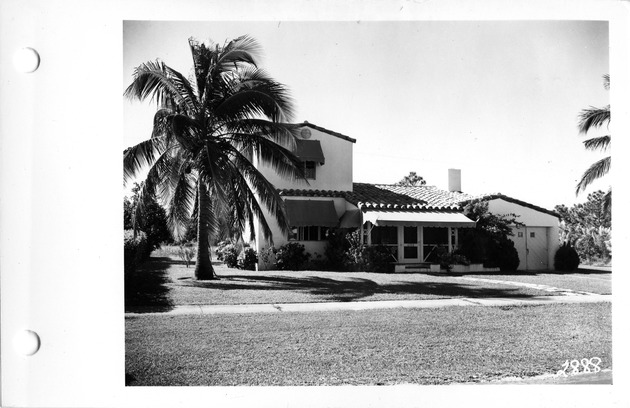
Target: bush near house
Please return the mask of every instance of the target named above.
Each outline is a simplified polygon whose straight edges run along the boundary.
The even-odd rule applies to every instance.
[[[308,261],[311,255],[305,251],[304,245],[294,242],[290,242],[277,248],[273,248],[272,250],[275,256],[275,265],[278,270],[292,270],[296,271],[301,269]]]
[[[258,261],[258,257],[257,253],[254,249],[250,247],[246,247],[243,251],[238,257],[238,265],[237,265],[239,269],[248,270],[256,270],[256,265]]]
[[[442,252],[438,255],[440,262],[440,267],[449,271],[451,270],[453,265],[470,265],[470,261],[463,255],[459,254],[456,252],[449,252],[442,248]]]
[[[569,243],[565,241],[559,248],[556,253],[554,257],[554,266],[555,270],[560,271],[568,271],[568,272],[577,270],[580,263],[580,258],[575,248]]]
[[[393,263],[395,259],[387,247],[382,245],[377,245],[369,246],[360,243],[360,231],[355,231],[346,235],[346,239],[348,243],[346,270],[351,271],[380,272],[388,273],[393,272],[394,268]]]
[[[346,229],[330,229],[327,239],[327,244],[324,252],[325,260],[321,261],[322,266],[325,270],[336,271],[345,271],[349,269],[350,259],[349,251],[350,247],[350,242],[347,238],[347,236],[350,232]]]
[[[487,256],[488,254],[488,259],[484,262],[484,266],[489,268],[498,267],[503,272],[512,271],[516,271],[520,263],[520,260],[516,249],[513,242],[507,238],[502,239],[492,240],[489,241]]]

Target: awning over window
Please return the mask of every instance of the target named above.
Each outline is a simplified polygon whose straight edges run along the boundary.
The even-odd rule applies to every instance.
[[[339,223],[333,200],[327,200],[323,201],[317,200],[285,200],[285,206],[290,226],[320,226],[333,227]]]
[[[324,165],[325,160],[321,146],[320,141],[316,140],[306,140],[298,139],[297,141],[296,139],[297,147],[295,154],[297,156],[303,161],[310,161],[319,163]]]
[[[354,210],[349,210],[345,212],[340,220],[339,228],[358,228],[361,224],[361,211],[358,209],[352,209]]]
[[[377,226],[415,226],[443,227],[474,228],[476,223],[460,213],[436,212],[392,212],[368,211],[363,214],[363,222],[370,222]]]

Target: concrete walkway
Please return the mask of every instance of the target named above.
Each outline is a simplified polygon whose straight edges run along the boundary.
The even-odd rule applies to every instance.
[[[540,296],[521,298],[460,298],[416,300],[368,301],[345,302],[307,303],[264,304],[226,305],[182,305],[176,306],[171,310],[164,312],[136,313],[126,313],[125,316],[152,315],[202,315],[225,314],[265,313],[302,312],[327,311],[352,311],[403,308],[411,309],[424,308],[436,308],[454,306],[513,306],[532,305],[555,304],[612,302],[612,295],[584,294],[573,294],[558,296]]]

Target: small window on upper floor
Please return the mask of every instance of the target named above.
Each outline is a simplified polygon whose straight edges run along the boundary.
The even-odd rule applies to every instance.
[[[523,232],[518,232],[518,235],[516,235],[520,238],[524,237],[523,236]]]
[[[530,232],[530,236],[531,238],[535,238],[535,232]]]
[[[302,163],[304,165],[303,169],[306,180],[307,179],[315,180],[316,178],[316,162],[312,161],[306,161]]]

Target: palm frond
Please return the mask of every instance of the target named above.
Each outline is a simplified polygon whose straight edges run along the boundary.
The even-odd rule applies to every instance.
[[[138,66],[134,71],[133,80],[123,94],[130,99],[137,99],[142,101],[148,98],[152,101],[156,101],[159,106],[162,106],[186,108],[189,112],[194,112],[195,108],[195,96],[191,86],[185,78],[180,74],[175,75],[176,71],[167,66],[162,61],[149,61]]]
[[[252,36],[244,35],[229,42],[221,51],[217,57],[217,72],[224,72],[232,69],[240,64],[244,64],[256,66],[258,58],[262,50],[260,45]]]
[[[190,219],[194,210],[197,192],[197,179],[194,173],[190,173],[182,172],[177,183],[167,210],[167,224],[175,240],[182,239],[186,234]]]
[[[259,163],[269,166],[281,178],[299,181],[309,184],[305,177],[301,161],[293,152],[260,135],[244,133],[232,133],[227,139],[231,141],[235,148],[246,157],[251,160],[251,157],[256,157]]]
[[[138,143],[137,145],[127,148],[123,153],[123,164],[124,186],[130,180],[136,178],[139,173],[148,166],[152,166],[159,156],[166,150],[165,138],[157,137]]]
[[[593,138],[583,141],[584,146],[588,150],[607,150],[610,146],[611,142],[611,138],[610,134],[605,136],[597,137]]]
[[[604,74],[606,75],[603,75],[604,88],[607,90],[611,89],[610,88],[610,75],[608,74]]]
[[[602,210],[606,213],[610,213],[612,205],[612,188],[609,188],[609,189],[605,195],[604,198],[602,205]]]
[[[597,179],[602,177],[608,173],[610,169],[611,161],[611,157],[609,156],[598,161],[592,165],[586,170],[576,188],[576,196],[580,192],[584,190],[593,182]]]
[[[229,136],[235,134],[250,134],[266,138],[283,147],[290,150],[294,150],[296,146],[296,140],[300,127],[293,124],[275,122],[263,119],[253,118],[246,118],[235,121],[221,122],[221,128],[225,133],[218,133],[217,137]]]
[[[591,108],[582,110],[579,116],[579,123],[578,125],[580,133],[587,133],[590,129],[599,127],[605,124],[608,125],[610,122],[610,105],[603,108],[599,108],[591,107]]]
[[[289,228],[288,221],[285,214],[283,201],[274,185],[269,182],[255,166],[237,151],[233,149],[231,157],[231,161],[240,174],[246,182],[244,185],[255,194],[260,202],[271,214],[275,218],[283,232],[287,232]],[[269,240],[270,236],[266,235],[267,227],[263,225],[263,230],[266,236]],[[256,216],[264,218],[264,214],[261,212]],[[261,219],[261,223],[266,224],[266,220]]]
[[[228,84],[227,95],[214,109],[218,117],[227,121],[243,118],[254,118],[262,116],[276,122],[291,122],[293,115],[293,101],[286,87],[267,76],[261,69],[247,69],[239,73],[239,79]]]

